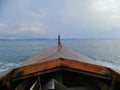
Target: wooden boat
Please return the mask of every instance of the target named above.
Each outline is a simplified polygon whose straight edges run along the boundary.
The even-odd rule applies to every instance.
[[[14,69],[6,71],[6,72],[0,75],[0,90],[120,90],[120,74],[109,68],[103,66],[99,64],[93,60],[83,55],[82,55],[71,49],[61,45],[60,41],[60,37],[59,35],[58,41],[58,45],[50,48],[46,50],[40,54],[25,62],[21,65]]]

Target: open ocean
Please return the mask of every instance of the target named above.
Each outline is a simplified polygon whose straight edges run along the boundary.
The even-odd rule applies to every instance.
[[[0,73],[1,73],[9,69],[13,68],[17,66],[26,60],[38,54],[48,48],[52,46],[57,45],[57,40],[4,40],[0,40]],[[116,70],[120,70],[120,40],[61,40],[62,44],[75,50],[80,53],[89,57],[107,67],[108,67],[112,68]]]

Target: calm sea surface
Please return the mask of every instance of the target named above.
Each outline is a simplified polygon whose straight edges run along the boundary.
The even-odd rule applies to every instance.
[[[48,48],[57,44],[57,40],[10,40],[2,41],[1,39],[0,44],[0,73],[2,73],[2,72],[15,67],[22,63],[24,61],[38,54]],[[120,40],[62,40],[62,44],[75,50],[80,53],[85,55],[94,60],[101,63],[101,64],[111,68],[120,70]]]

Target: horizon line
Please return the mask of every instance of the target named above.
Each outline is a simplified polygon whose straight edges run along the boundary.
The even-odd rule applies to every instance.
[[[0,40],[57,40],[59,38],[0,38]],[[118,39],[114,38],[61,38],[61,40],[120,40],[118,37]]]

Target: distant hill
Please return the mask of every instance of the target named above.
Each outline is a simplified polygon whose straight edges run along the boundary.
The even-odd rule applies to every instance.
[[[26,39],[0,39],[1,40],[57,40],[57,38],[28,38]],[[80,39],[72,38],[62,38],[62,40],[78,40]]]

